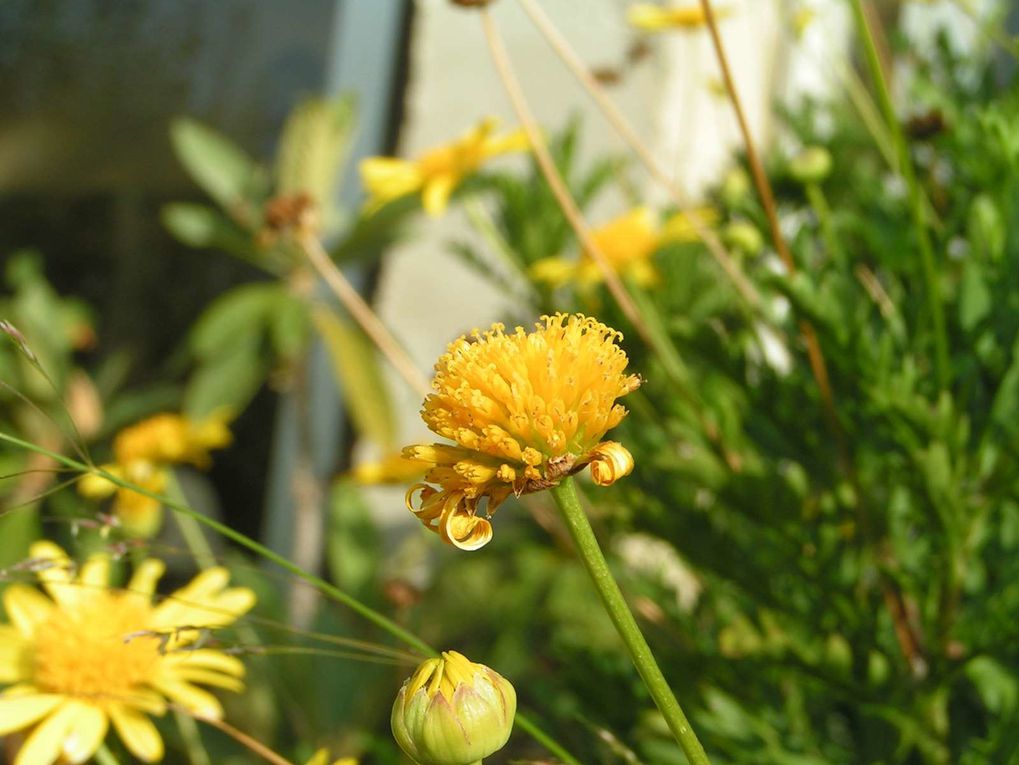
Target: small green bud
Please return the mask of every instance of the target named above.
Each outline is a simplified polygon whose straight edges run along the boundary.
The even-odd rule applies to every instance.
[[[394,737],[405,753],[419,765],[474,765],[503,747],[509,738],[516,709],[516,696],[512,685],[495,671],[481,664],[473,663],[457,652],[445,651],[440,658],[427,659],[401,687],[392,710],[391,723]]]
[[[758,255],[764,248],[764,239],[758,228],[748,221],[738,220],[727,224],[722,231],[723,241],[732,249],[749,256]]]
[[[749,176],[743,168],[739,167],[735,167],[728,172],[723,181],[721,189],[721,196],[724,202],[730,207],[735,207],[749,194],[751,187],[751,182]]]
[[[812,146],[804,149],[790,161],[789,169],[791,176],[797,181],[803,184],[809,184],[820,183],[831,173],[833,161],[831,154],[826,148],[818,146]]]

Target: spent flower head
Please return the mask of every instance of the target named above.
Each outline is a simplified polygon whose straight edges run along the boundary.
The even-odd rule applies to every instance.
[[[413,160],[387,157],[373,157],[363,160],[360,165],[361,179],[368,195],[367,208],[372,210],[405,195],[420,193],[425,211],[431,215],[439,215],[444,211],[455,188],[468,176],[474,173],[489,159],[503,154],[527,150],[529,144],[525,134],[519,130],[504,135],[495,135],[497,121],[488,117],[459,139],[430,149]]]
[[[491,523],[477,514],[483,499],[489,515],[509,496],[543,490],[590,464],[594,482],[605,486],[632,471],[633,461],[627,449],[615,442],[602,442],[603,436],[626,416],[626,409],[615,400],[638,388],[640,377],[626,374],[627,355],[616,343],[621,334],[588,316],[559,314],[543,317],[530,334],[520,326],[508,334],[501,323],[455,340],[437,363],[432,392],[425,400],[421,416],[432,431],[456,444],[415,445],[404,449],[405,456],[428,464],[425,482],[413,485],[407,494],[407,504],[427,528],[461,549],[478,549],[492,537]]]
[[[163,759],[163,741],[148,715],[163,715],[170,701],[199,717],[220,718],[224,712],[219,700],[198,684],[236,691],[242,690],[243,663],[219,650],[200,647],[199,640],[206,631],[230,624],[252,607],[256,596],[247,588],[226,588],[229,572],[218,567],[205,570],[189,584],[157,603],[152,596],[165,565],[152,558],[139,563],[125,590],[109,587],[110,558],[105,554],[92,555],[73,576],[74,564],[60,546],[43,540],[30,547],[31,561],[46,594],[27,584],[13,583],[3,593],[3,604],[10,624],[0,624],[0,683],[9,685],[0,695],[0,736],[24,730],[28,732],[13,765],[49,765],[54,762],[83,763],[95,755],[111,724],[128,750],[143,763]]]
[[[516,709],[516,693],[509,681],[487,666],[472,662],[456,651],[444,651],[440,657],[426,660],[402,686],[392,709],[391,722],[393,734],[401,748],[419,765],[474,765],[503,747],[511,732]]]

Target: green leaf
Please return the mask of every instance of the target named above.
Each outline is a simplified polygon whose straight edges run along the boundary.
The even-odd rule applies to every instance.
[[[229,353],[243,338],[257,338],[262,335],[276,307],[288,297],[278,283],[255,283],[238,287],[219,297],[205,310],[192,329],[189,345],[197,357],[207,360],[215,356]]]
[[[970,331],[976,327],[989,313],[992,305],[992,295],[983,277],[982,269],[979,264],[971,260],[966,265],[963,271],[960,287],[959,304],[959,316],[961,325],[965,330]]]
[[[171,141],[178,157],[196,183],[227,211],[231,211],[246,200],[253,190],[257,188],[261,170],[253,160],[237,146],[221,134],[195,120],[188,118],[178,118],[171,124]]]
[[[267,372],[267,363],[261,356],[256,338],[247,337],[235,345],[232,351],[223,353],[211,358],[197,368],[189,380],[185,391],[183,409],[189,417],[200,420],[222,410],[234,413],[242,411],[261,385]]]
[[[395,436],[395,426],[392,406],[374,347],[358,328],[342,320],[333,312],[324,308],[317,308],[312,313],[314,323],[323,340],[332,360],[335,374],[357,430],[377,444],[386,452],[394,448]]]
[[[165,228],[179,241],[191,247],[220,249],[252,260],[252,242],[249,236],[215,209],[205,205],[190,203],[169,203],[160,210],[160,218]]]
[[[299,298],[286,292],[281,292],[268,318],[268,330],[273,349],[276,355],[286,359],[292,359],[300,355],[306,349],[310,328],[310,320],[307,304]]]
[[[332,487],[330,498],[330,508],[327,547],[327,559],[331,575],[340,586],[349,592],[357,593],[365,591],[374,579],[381,553],[381,547],[378,532],[372,520],[371,510],[356,484],[348,480],[338,480]]]
[[[277,178],[277,193],[283,195],[308,194],[324,216],[327,227],[333,215],[336,187],[343,174],[343,166],[346,158],[355,121],[355,99],[348,94],[334,99],[309,98],[297,105],[288,117],[278,150],[276,170]]]

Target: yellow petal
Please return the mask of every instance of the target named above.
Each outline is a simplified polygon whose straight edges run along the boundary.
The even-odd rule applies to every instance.
[[[443,174],[427,181],[422,194],[422,206],[427,213],[432,216],[439,216],[445,211],[450,197],[459,179],[451,174]]]
[[[165,570],[165,564],[159,559],[145,559],[136,568],[128,585],[128,591],[149,599],[155,591],[156,586]]]
[[[47,715],[63,701],[63,697],[59,695],[41,693],[31,686],[16,686],[6,690],[0,697],[0,736],[31,726],[43,717]]]
[[[245,673],[245,667],[242,661],[236,657],[226,654],[221,651],[209,649],[196,649],[168,654],[163,661],[163,666],[170,669],[195,667],[219,672],[241,678]]]
[[[559,288],[574,279],[577,271],[577,263],[559,256],[554,256],[541,259],[532,264],[529,270],[529,274],[535,281],[547,283],[553,288]]]
[[[379,206],[400,197],[418,190],[423,182],[416,164],[403,159],[384,157],[372,157],[362,161],[359,166],[362,182],[370,198],[369,206]]]
[[[148,717],[124,705],[114,704],[109,707],[109,714],[118,735],[129,751],[144,762],[154,762],[162,759],[164,751],[163,742],[155,726]]]
[[[55,602],[63,606],[72,606],[79,600],[80,588],[73,580],[72,575],[75,569],[75,565],[65,551],[57,545],[49,541],[44,540],[35,543],[29,548],[30,558],[47,562],[47,565],[40,566],[37,575],[46,590]]]
[[[81,476],[77,484],[78,492],[84,497],[97,500],[109,497],[117,490],[118,486],[105,477],[97,473],[88,473]],[[101,465],[101,469],[116,476],[121,477],[121,472],[117,466],[113,464]]]
[[[223,714],[223,709],[218,699],[210,693],[182,680],[173,680],[165,678],[160,678],[153,683],[156,688],[171,700],[184,707],[196,716],[217,719],[221,718]]]
[[[3,593],[3,601],[5,610],[10,621],[23,637],[30,638],[35,634],[37,627],[48,619],[54,607],[54,603],[34,588],[21,584],[12,584]]]
[[[73,764],[84,763],[96,752],[106,735],[108,728],[108,719],[105,713],[97,707],[81,703],[76,703],[77,712],[70,730],[64,741],[63,748],[63,754],[68,761]]]
[[[180,681],[195,683],[225,689],[239,694],[244,688],[244,683],[238,678],[211,670],[186,666],[177,670],[173,675]]]
[[[82,567],[79,576],[79,581],[83,588],[82,596],[87,596],[94,593],[108,590],[110,565],[109,557],[104,554],[98,554],[90,557]]]
[[[75,720],[79,705],[75,702],[68,702],[58,697],[58,701],[64,701],[63,706],[57,706],[55,711],[39,724],[28,737],[14,761],[14,765],[52,765],[59,757],[65,740]]]
[[[9,625],[0,625],[0,683],[13,683],[22,678],[26,669],[25,662],[26,658],[25,649],[27,643],[17,628]]]

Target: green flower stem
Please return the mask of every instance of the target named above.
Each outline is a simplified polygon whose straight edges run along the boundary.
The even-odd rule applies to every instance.
[[[660,669],[615,580],[611,573],[588,520],[580,504],[574,478],[567,477],[550,490],[566,524],[578,553],[592,579],[604,607],[615,626],[647,688],[691,765],[709,765],[709,759]]]
[[[915,174],[907,143],[893,105],[887,82],[883,73],[872,31],[866,17],[861,0],[850,0],[856,26],[863,42],[869,71],[875,87],[880,105],[897,153],[899,169],[909,189],[909,208],[916,234],[921,257],[922,269],[927,288],[927,300],[933,326],[935,363],[939,388],[943,390],[950,385],[950,372],[947,334],[939,273],[936,267],[933,249],[928,229],[926,198]]]
[[[79,471],[83,474],[90,473],[102,476],[118,487],[126,488],[159,501],[176,512],[224,536],[259,556],[272,562],[311,585],[324,595],[345,606],[401,642],[429,657],[439,656],[438,652],[422,640],[383,615],[321,578],[305,570],[251,538],[216,520],[202,514],[181,503],[151,491],[96,467],[0,431],[0,442],[6,442],[14,446],[47,456],[62,465]],[[536,724],[518,710],[514,723],[567,765],[581,765],[581,763]],[[117,765],[111,754],[101,765]]]
[[[824,194],[819,184],[815,183],[808,183],[805,188],[806,194],[812,208],[817,216],[822,238],[831,258],[838,262],[843,262],[844,254],[840,246],[834,230],[831,210]]]

